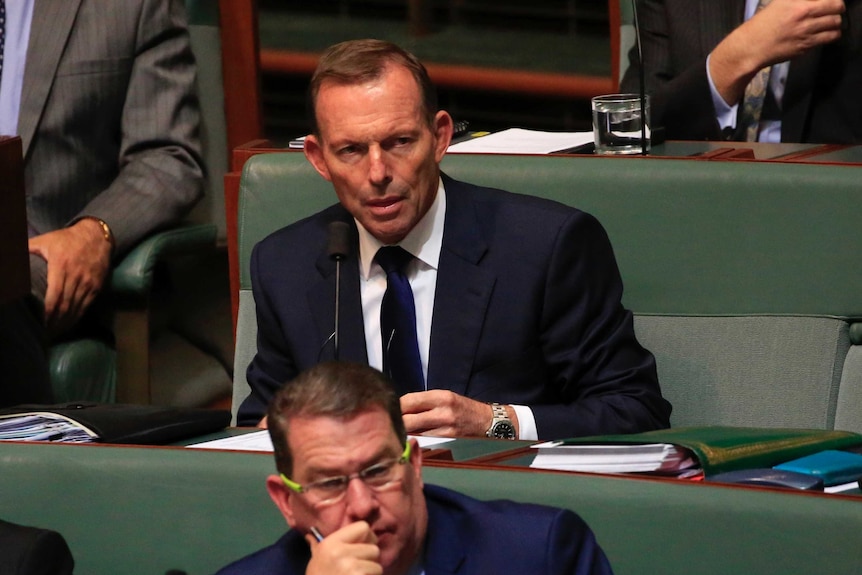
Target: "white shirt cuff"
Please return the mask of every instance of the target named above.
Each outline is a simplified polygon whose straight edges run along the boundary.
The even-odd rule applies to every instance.
[[[709,63],[712,54],[707,57],[706,64],[706,73],[710,88],[712,99],[716,113],[716,118],[722,131],[727,128],[736,129],[736,124],[738,104],[731,106],[727,104],[718,92],[711,77]]]
[[[518,439],[523,440],[537,440],[538,437],[534,414],[529,407],[520,405],[511,405],[518,419],[519,431],[519,435]]]

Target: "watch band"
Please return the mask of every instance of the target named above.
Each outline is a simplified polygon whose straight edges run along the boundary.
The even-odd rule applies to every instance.
[[[493,414],[492,425],[495,420],[500,419],[509,419],[507,410],[505,406],[501,404],[497,403],[492,403],[491,405]]]
[[[492,419],[486,433],[487,437],[502,439],[516,439],[516,431],[514,425],[509,417],[506,406],[498,403],[492,403]]]

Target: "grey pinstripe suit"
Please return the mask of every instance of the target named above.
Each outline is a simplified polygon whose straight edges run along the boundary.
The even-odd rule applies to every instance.
[[[193,87],[195,72],[182,0],[35,0],[18,127],[24,146],[28,221],[37,234],[58,229],[87,214],[107,221],[116,239],[116,253],[123,253],[150,232],[179,220],[201,196],[203,171],[198,139],[199,111]],[[41,258],[31,257],[33,271],[44,283],[45,264]]]
[[[647,90],[652,96],[652,120],[654,126],[665,126],[668,139],[723,139],[715,116],[705,66],[707,56],[717,44],[743,21],[745,0],[638,0],[638,6]],[[782,107],[782,142],[859,143],[862,139],[862,108],[858,104],[862,88],[862,0],[845,0],[848,27],[840,41],[816,48],[791,61]],[[637,92],[639,67],[636,51],[629,54],[630,65],[622,82],[621,91]]]
[[[203,194],[203,169],[198,140],[199,112],[194,87],[195,71],[182,0],[35,0],[21,99],[18,127],[24,150],[28,222],[34,235],[62,228],[86,214],[107,221],[116,239],[116,254],[122,254],[149,233],[179,220]],[[0,405],[51,401],[41,316],[24,302],[13,302],[0,310]],[[45,262],[40,256],[30,255],[32,292],[43,300],[48,276]]]

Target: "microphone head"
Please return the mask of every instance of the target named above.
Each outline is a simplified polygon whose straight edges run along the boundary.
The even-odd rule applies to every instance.
[[[350,252],[350,227],[345,221],[333,221],[328,224],[328,239],[327,252],[330,258],[334,260],[340,260],[346,257]]]

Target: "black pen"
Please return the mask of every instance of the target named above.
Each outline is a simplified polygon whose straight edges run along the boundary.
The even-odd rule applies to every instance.
[[[322,534],[320,532],[315,526],[311,526],[309,530],[318,542],[322,542],[324,538]]]

